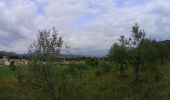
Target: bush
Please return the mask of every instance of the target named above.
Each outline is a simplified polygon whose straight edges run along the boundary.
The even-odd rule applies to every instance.
[[[95,72],[96,77],[97,76],[101,76],[103,72],[102,71],[101,69],[97,69]]]
[[[112,68],[110,64],[105,62],[101,62],[98,67],[98,68],[95,73],[96,76],[101,76],[99,75],[105,74],[111,71]]]
[[[9,66],[12,71],[16,71],[17,70],[17,66],[15,65],[14,61],[11,61],[10,66]]]
[[[30,66],[23,70],[18,70],[17,78],[18,78],[20,85],[23,90],[31,89],[30,93],[31,92],[33,92],[37,93],[37,97],[40,99],[43,95],[43,98],[56,99],[61,98],[60,92],[61,94],[67,85],[69,85],[70,79],[66,74],[64,69],[60,66],[53,64],[54,63],[41,64],[33,63],[35,64],[31,64]]]
[[[82,77],[82,73],[83,73],[85,69],[86,71],[86,66],[83,64],[72,63],[70,64],[69,64],[68,68],[68,72],[71,76],[75,77],[79,76],[81,78]]]
[[[104,73],[110,72],[111,70],[111,65],[109,63],[105,62],[101,62],[99,65],[99,66],[102,70]]]
[[[89,58],[86,60],[86,64],[91,66],[92,67],[96,67],[94,66],[99,65],[99,59],[94,57],[95,58]]]

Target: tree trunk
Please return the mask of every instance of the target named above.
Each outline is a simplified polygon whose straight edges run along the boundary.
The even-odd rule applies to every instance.
[[[160,64],[164,64],[164,58],[162,56],[161,59]]]
[[[53,89],[51,89],[52,100],[59,100],[56,95]]]
[[[137,63],[135,66],[134,64],[134,69],[135,77],[135,81],[138,81],[139,79],[139,65]]]
[[[128,70],[128,65],[129,64],[125,63],[125,69]]]
[[[136,81],[138,81],[139,77],[139,66],[137,66],[136,71]]]
[[[122,63],[120,66],[120,76],[123,76],[124,74],[124,65]]]

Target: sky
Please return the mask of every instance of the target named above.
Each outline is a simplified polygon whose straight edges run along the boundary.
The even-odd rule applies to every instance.
[[[144,29],[146,33],[148,38],[154,38],[158,40],[163,40],[170,39],[170,0],[0,0],[0,51],[11,51],[19,53],[27,52],[27,46],[35,40],[39,30],[47,29],[46,30],[53,29],[51,28],[55,27],[59,35],[63,37],[64,42],[71,47],[68,52],[63,51],[63,52],[73,54],[89,55],[100,56],[107,54],[108,50],[113,43],[117,41],[117,38],[121,35],[128,35],[131,31],[131,27],[134,23],[138,23],[142,29]]]

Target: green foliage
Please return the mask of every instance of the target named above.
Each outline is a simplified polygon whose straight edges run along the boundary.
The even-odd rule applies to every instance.
[[[112,65],[106,62],[103,62],[99,64],[99,66],[102,70],[104,73],[110,72],[112,68]]]
[[[71,76],[76,77],[80,77],[81,78],[84,71],[85,71],[86,67],[84,64],[72,63],[68,65],[68,72]]]
[[[159,59],[163,64],[164,60],[168,59],[168,57],[170,53],[168,49],[168,48],[167,44],[155,41],[156,40],[149,39],[144,36],[146,35],[144,31],[145,30],[140,30],[140,28],[138,24],[134,24],[136,25],[132,26],[131,37],[130,35],[129,39],[124,36],[120,36],[118,43],[114,43],[109,51],[109,58],[120,65],[120,72],[122,76],[126,68],[127,64],[129,64],[133,67],[135,75],[135,80],[138,80],[139,75],[139,71],[143,68],[144,64],[152,63],[156,63]]]
[[[149,39],[145,39],[141,44],[139,48],[142,50],[141,53],[143,51],[142,55],[143,57],[142,58],[143,62],[148,63],[156,63],[158,59],[159,55],[157,54],[159,53],[157,49],[157,42],[154,40]]]
[[[109,56],[111,61],[112,60],[117,63],[119,64],[120,68],[120,72],[121,76],[123,76],[125,71],[125,68],[128,62],[127,63],[128,58],[128,54],[127,49],[124,43],[124,42],[121,44],[122,45],[116,43],[113,45],[109,51]],[[124,41],[124,37],[125,36],[121,36],[121,41]]]
[[[133,68],[131,67],[127,70],[129,75],[125,78],[121,80],[117,77],[118,73],[116,71],[112,71],[109,73],[105,74],[101,73],[100,77],[91,75],[88,74],[93,73],[93,75],[96,71],[94,69],[89,73],[86,69],[83,74],[84,78],[74,77],[68,75],[67,70],[67,66],[59,66],[52,64],[53,67],[50,67],[52,69],[57,69],[53,72],[57,72],[57,76],[61,76],[62,79],[59,78],[60,81],[55,82],[60,84],[59,85],[55,85],[55,87],[60,87],[60,100],[93,100],[97,99],[102,100],[106,100],[110,99],[112,100],[116,99],[125,100],[144,100],[142,99],[151,100],[157,100],[159,97],[159,100],[165,100],[169,98],[170,89],[169,82],[170,82],[169,75],[170,75],[169,68],[170,63],[166,63],[161,65],[158,63],[154,65],[150,64],[145,65],[140,74],[140,80],[136,82],[134,82],[133,77]],[[14,72],[5,67],[1,67],[3,68],[0,68],[0,87],[1,97],[0,99],[5,100],[5,99],[14,100],[22,99],[27,100],[40,100],[38,99],[47,100],[51,100],[51,96],[43,93],[37,92],[43,89],[38,89],[33,86],[35,88],[29,87],[27,87],[26,82],[25,80],[23,84],[19,84],[13,80],[9,79],[8,75],[9,76],[13,76]],[[22,66],[23,67],[19,67],[18,72],[19,70],[23,76],[27,73],[28,67]],[[44,68],[40,68],[43,66],[34,65],[36,66],[45,71],[46,67],[51,65],[51,64],[47,65],[46,64]],[[22,88],[20,87],[23,86],[23,90],[18,93],[18,89]],[[41,84],[47,84],[44,80]],[[44,90],[46,86],[47,85],[43,85]],[[6,80],[1,79],[3,76]],[[46,78],[44,78],[38,77],[43,80]],[[52,81],[52,78],[47,79]],[[23,92],[25,91],[29,91],[27,93]],[[18,84],[19,88],[18,86],[14,84]],[[112,65],[113,67],[117,67]],[[52,68],[54,67],[58,67],[56,68]],[[59,69],[59,74],[58,72]]]
[[[94,57],[90,57],[86,59],[86,64],[91,66],[94,67],[99,64],[99,59]]]
[[[159,42],[145,37],[145,32],[141,30],[137,23],[132,28],[132,33],[129,38],[122,36],[118,39],[118,43],[113,44],[109,52],[108,57],[100,59],[96,58],[84,58],[80,60],[86,60],[86,64],[83,64],[76,62],[66,65],[61,65],[57,64],[57,58],[60,53],[60,50],[62,46],[62,39],[57,37],[57,34],[55,30],[51,31],[40,31],[36,42],[30,48],[32,53],[36,53],[39,55],[33,59],[32,58],[29,66],[18,67],[17,71],[10,71],[7,69],[0,68],[0,99],[27,100],[41,100],[39,99],[46,100],[158,100],[168,100],[170,97],[169,95],[170,91],[169,85],[170,81],[169,77],[170,73],[169,63],[170,47],[169,42]],[[118,66],[116,64],[120,65],[120,72],[122,75],[126,72],[128,75],[120,80],[119,73],[113,68]],[[134,81],[133,75],[135,75],[135,80],[139,81]],[[10,78],[14,75],[13,79]],[[158,64],[160,60],[161,64]],[[140,74],[140,80],[138,79]],[[111,62],[106,62],[110,60]],[[127,65],[129,67],[127,70]]]
[[[30,45],[29,49],[29,53],[34,53],[37,55],[31,59],[30,58],[30,63],[29,67],[25,67],[28,69],[24,70],[19,70],[17,74],[17,77],[21,86],[25,86],[26,88],[30,88],[34,92],[38,94],[39,94],[39,99],[41,99],[41,95],[42,96],[55,100],[57,100],[61,98],[61,93],[65,90],[62,90],[66,88],[62,86],[66,83],[70,84],[68,83],[70,82],[66,82],[68,78],[67,77],[67,76],[63,70],[59,65],[55,65],[55,64],[57,61],[58,55],[60,54],[60,50],[62,46],[63,42],[62,38],[60,37],[58,37],[58,35],[54,27],[52,31],[48,30],[50,31],[42,30],[44,31],[39,31],[39,34],[37,35],[37,39],[34,43]]]
[[[160,63],[164,63],[169,57],[170,51],[169,52],[170,47],[169,49],[166,43],[163,43],[159,42],[158,44],[157,42],[157,47],[156,48],[158,51],[158,57],[160,61]]]
[[[111,48],[109,54],[109,55],[111,59],[112,60],[113,60],[118,63],[121,64],[123,64],[127,62],[127,54],[125,46],[121,46],[118,44],[114,44]]]
[[[95,74],[97,76],[101,76],[103,74],[109,73],[110,72],[112,68],[111,64],[110,64],[106,62],[102,62],[98,65],[98,69],[97,67]]]
[[[32,64],[23,72],[23,70],[20,70],[18,78],[21,85],[27,88],[29,88],[35,92],[36,94],[36,91],[39,95],[39,97],[44,96],[52,99],[55,100],[62,97],[61,96],[60,93],[63,93],[61,92],[65,91],[65,87],[66,83],[69,84],[69,79],[68,77],[62,68],[60,68],[60,66],[55,65],[52,63],[42,64],[38,64],[34,63],[36,64]]]
[[[10,66],[9,66],[12,71],[16,71],[17,69],[17,67],[14,62],[15,61],[11,61],[10,64]]]
[[[37,40],[30,45],[28,49],[29,53],[35,53],[36,57],[41,60],[46,61],[47,59],[51,61],[53,60],[55,61],[59,55],[60,53],[61,48],[63,43],[62,37],[58,37],[58,34],[56,30],[55,29],[54,27],[52,31],[48,30],[50,31],[45,30],[39,31],[38,35],[37,36]]]

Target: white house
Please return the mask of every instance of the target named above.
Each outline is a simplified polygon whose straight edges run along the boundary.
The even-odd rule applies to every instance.
[[[10,62],[8,61],[4,61],[5,66],[6,65],[10,65]]]
[[[10,65],[10,62],[9,62],[7,57],[5,56],[3,56],[2,60],[4,65]]]

